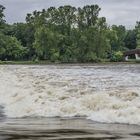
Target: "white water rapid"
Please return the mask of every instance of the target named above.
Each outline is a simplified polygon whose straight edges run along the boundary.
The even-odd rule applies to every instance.
[[[3,66],[0,66],[0,103],[4,108],[4,113],[7,117],[11,118],[30,117],[57,117],[55,116],[64,117],[83,116],[95,121],[109,123],[119,123],[136,124],[140,125],[140,65],[99,65],[95,66],[89,65],[74,66],[70,65],[56,65],[38,66],[16,65],[7,65]]]

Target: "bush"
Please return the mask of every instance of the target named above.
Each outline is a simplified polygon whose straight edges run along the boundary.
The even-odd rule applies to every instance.
[[[121,62],[125,59],[123,57],[123,53],[120,51],[113,53],[110,60],[112,62]]]
[[[51,56],[50,58],[51,62],[55,62],[59,60],[60,54],[59,56],[59,52],[54,52]]]

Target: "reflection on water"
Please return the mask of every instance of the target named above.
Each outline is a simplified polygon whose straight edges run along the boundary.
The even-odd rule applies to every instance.
[[[0,129],[0,140],[51,140],[139,140],[140,138],[140,127],[135,125],[131,125],[111,124],[104,124],[98,123],[82,118],[42,118],[38,119],[32,118],[26,118],[22,119],[9,119],[1,122]]]

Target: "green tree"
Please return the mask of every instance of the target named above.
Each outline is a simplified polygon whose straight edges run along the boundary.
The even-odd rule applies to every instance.
[[[125,26],[119,25],[120,26],[114,25],[112,26],[112,30],[116,32],[117,37],[117,41],[114,47],[114,51],[121,51],[125,50],[125,41],[126,31]]]
[[[12,36],[14,36],[18,39],[17,40],[21,42],[22,46],[27,47],[29,51],[27,57],[29,59],[33,57],[35,52],[34,48],[33,47],[33,43],[35,39],[34,40],[35,28],[32,24],[28,23],[16,23],[12,25]]]
[[[125,47],[131,50],[131,49],[135,49],[137,47],[136,42],[136,31],[134,30],[128,30],[125,37]]]
[[[135,30],[136,28],[136,40],[137,48],[140,48],[140,22],[137,22],[136,25]]]
[[[137,47],[140,47],[140,24],[138,21],[135,30],[126,30],[124,26],[120,25],[113,25],[110,29],[107,24],[105,17],[99,17],[99,13],[101,9],[98,5],[87,5],[83,7],[78,7],[78,8],[68,5],[57,7],[51,7],[45,10],[39,11],[36,10],[26,16],[26,23],[16,23],[12,25],[6,24],[4,20],[4,16],[3,12],[5,8],[0,4],[0,59],[4,60],[27,59],[36,59],[46,60],[66,62],[95,62],[103,58],[114,58],[120,61],[121,61],[122,51],[128,49],[132,49],[136,47],[136,41],[137,43]]]
[[[98,18],[99,12],[101,9],[98,5],[86,5],[88,6],[84,6],[83,9],[85,18],[85,22],[88,27],[90,26],[94,26],[95,25]]]
[[[8,36],[6,36],[2,34],[0,34],[0,60],[15,60],[24,59],[24,58],[28,52],[28,49],[22,46],[20,42],[14,37]]]
[[[55,33],[50,30],[44,26],[41,27],[36,30],[35,37],[35,41],[33,45],[38,58],[41,59],[46,60],[50,60],[51,58],[52,53],[57,53],[58,55],[57,44],[58,42],[57,41],[59,40],[57,34],[58,33]]]
[[[4,18],[4,13],[3,13],[5,9],[6,8],[2,5],[0,5],[0,29],[5,22],[6,21],[2,18]]]

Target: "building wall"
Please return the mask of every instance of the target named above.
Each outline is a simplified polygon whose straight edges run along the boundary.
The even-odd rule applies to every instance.
[[[140,60],[140,56],[137,54],[135,54],[136,60]]]

